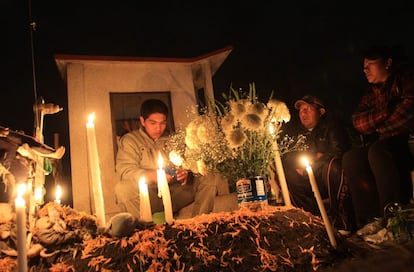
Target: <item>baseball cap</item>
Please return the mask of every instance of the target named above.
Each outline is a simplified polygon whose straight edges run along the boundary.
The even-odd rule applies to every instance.
[[[294,105],[295,109],[299,109],[301,105],[305,103],[308,104],[315,106],[319,108],[325,108],[323,101],[316,97],[311,95],[306,95],[300,99],[296,101]]]

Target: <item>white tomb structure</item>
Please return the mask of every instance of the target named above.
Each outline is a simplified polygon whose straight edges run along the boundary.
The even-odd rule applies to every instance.
[[[162,99],[171,107],[173,119],[169,120],[171,126],[177,128],[186,126],[196,112],[192,112],[188,109],[197,105],[199,101],[214,97],[212,78],[232,50],[231,46],[208,54],[193,58],[150,58],[62,55],[56,55],[55,60],[61,75],[67,84],[69,127],[73,208],[90,213],[95,212],[88,162],[86,128],[87,117],[90,113],[95,112],[95,120],[96,140],[100,164],[101,177],[106,218],[109,218],[120,211],[115,201],[114,188],[118,178],[115,173],[115,159],[117,139],[124,131],[125,124],[134,126],[134,118],[138,118],[140,103],[149,97]],[[205,97],[200,97],[200,92]]]

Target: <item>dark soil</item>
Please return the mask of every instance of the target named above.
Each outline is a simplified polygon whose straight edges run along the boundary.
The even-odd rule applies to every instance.
[[[200,216],[186,220],[178,220],[171,225],[164,224],[146,226],[139,224],[130,237],[116,238],[106,233],[95,233],[90,240],[74,239],[67,243],[45,246],[44,253],[48,253],[49,257],[36,256],[30,259],[30,271],[170,271],[235,271],[239,272],[266,271],[378,271],[405,271],[414,265],[414,248],[412,240],[404,244],[390,244],[386,247],[375,248],[353,236],[346,238],[336,233],[337,248],[332,247],[322,221],[317,217],[298,209],[269,206],[267,211],[254,212],[243,210],[231,213],[222,213]],[[0,270],[8,265],[12,267],[16,260],[1,253]],[[74,226],[68,223],[68,227]]]

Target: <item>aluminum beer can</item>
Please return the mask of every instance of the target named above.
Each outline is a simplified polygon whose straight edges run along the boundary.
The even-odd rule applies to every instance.
[[[259,205],[260,206],[264,204],[267,205],[267,194],[266,185],[264,177],[260,176],[242,179],[241,179],[236,182],[237,193],[237,197],[238,203],[240,207],[251,206],[255,207]],[[257,208],[252,208],[255,209]]]

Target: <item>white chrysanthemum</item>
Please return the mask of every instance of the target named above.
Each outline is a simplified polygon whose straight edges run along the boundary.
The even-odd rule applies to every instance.
[[[197,147],[200,143],[198,139],[196,134],[190,135],[192,134],[187,134],[185,137],[185,143],[190,149],[194,149],[197,148]]]
[[[285,114],[281,114],[280,119],[281,120],[285,122],[286,123],[290,121],[291,117],[290,113],[288,112],[283,113]]]
[[[266,108],[265,104],[264,104],[260,102],[255,102],[257,103],[252,103],[247,106],[247,113],[254,114],[258,115],[261,119],[265,119],[267,116],[269,112],[268,113],[268,108]]]
[[[275,99],[270,99],[267,104],[267,107],[271,109],[276,109],[279,105],[279,104],[283,103],[282,101]]]
[[[272,120],[276,122],[289,122],[291,117],[289,110],[285,103],[281,101],[273,99],[270,99],[268,103],[268,107],[271,108],[272,112]]]
[[[186,128],[186,135],[195,135],[197,133],[198,123],[198,119],[195,119],[189,123]]]
[[[187,169],[192,171],[196,173],[198,173],[196,161],[200,159],[200,151],[197,146],[195,149],[192,149],[188,147],[185,151],[184,156],[185,159],[182,166],[185,169]]]
[[[247,114],[243,117],[242,121],[242,125],[247,129],[252,130],[257,130],[261,129],[263,125],[263,121],[262,120],[258,115],[254,114]]]
[[[221,121],[221,125],[224,130],[229,130],[233,129],[233,125],[234,127],[237,123],[237,119],[233,115],[229,113],[223,117]]]
[[[198,173],[198,171],[196,161],[190,159],[188,160],[184,160],[182,166],[183,168],[187,170],[191,170],[194,173]]]
[[[203,143],[211,143],[214,139],[217,132],[216,126],[215,124],[210,118],[206,117],[202,117],[201,116],[199,125],[197,129],[197,136],[200,142]]]
[[[206,164],[202,160],[198,160],[196,164],[197,164],[197,168],[198,172],[199,173],[204,176],[205,175],[209,172],[208,171]]]
[[[200,115],[191,115],[196,116],[179,135],[172,139],[172,143],[168,150],[173,150],[182,155],[183,161],[182,167],[203,175],[208,174],[211,170],[218,171],[230,180],[243,176],[252,176],[266,174],[267,164],[273,157],[271,145],[280,135],[281,128],[284,122],[290,121],[290,113],[285,103],[274,99],[265,104],[258,101],[255,90],[251,89],[249,93],[234,94],[234,100],[228,100],[226,104],[227,108],[222,109],[227,113],[223,116],[219,116],[213,112],[206,111]],[[287,152],[292,144],[287,140],[278,148],[282,152]],[[274,128],[274,137],[270,136],[267,131],[270,127]],[[220,124],[215,121],[221,117]],[[247,97],[242,99],[238,97]]]
[[[200,143],[197,133],[200,122],[200,118],[196,118],[187,125],[186,129],[185,144],[190,148],[196,148]]]
[[[235,129],[230,132],[230,133],[226,135],[226,138],[229,144],[230,148],[236,148],[242,145],[246,140],[246,136],[244,132],[240,129]]]
[[[237,101],[233,100],[229,102],[230,107],[231,111],[231,114],[235,116],[236,118],[241,119],[246,112],[246,106],[244,102],[244,101],[241,100]]]

